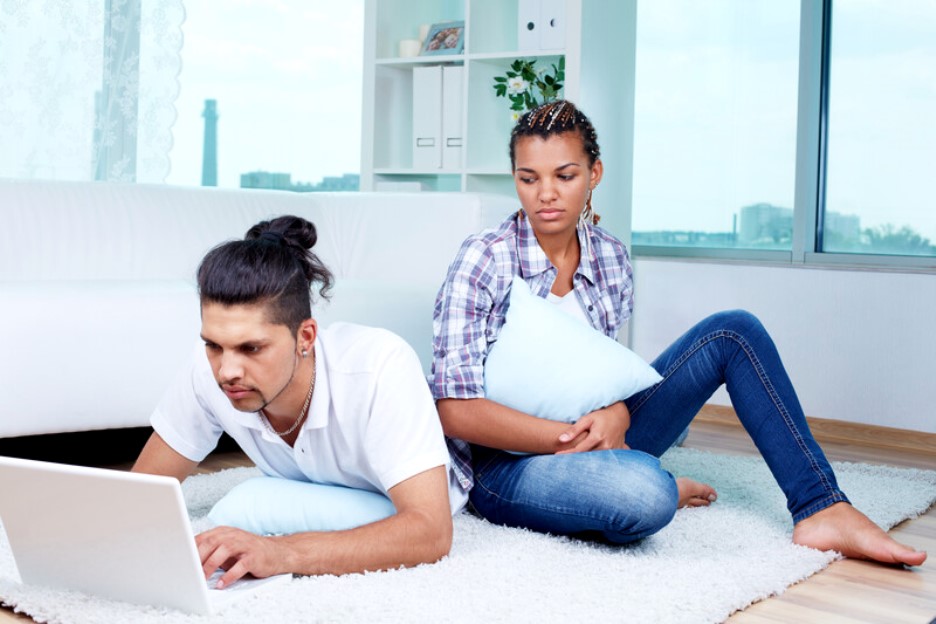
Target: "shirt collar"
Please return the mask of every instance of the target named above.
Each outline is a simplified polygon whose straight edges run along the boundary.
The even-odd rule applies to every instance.
[[[326,358],[321,338],[323,334],[319,333],[313,346],[315,355],[316,379],[310,408],[310,413],[302,429],[319,429],[327,426],[331,401],[330,394],[330,386],[328,376],[328,368],[326,364]]]
[[[527,279],[534,277],[552,268],[552,264],[539,244],[528,218],[521,212],[516,217],[518,233],[517,243],[521,277]]]
[[[520,273],[523,278],[528,279],[539,275],[552,268],[552,264],[539,244],[528,218],[519,213],[516,218],[518,235],[517,251],[520,262]],[[580,262],[576,273],[584,276],[590,283],[594,284],[594,268],[595,254],[590,240],[591,227],[580,223],[577,227],[577,234],[580,245]]]

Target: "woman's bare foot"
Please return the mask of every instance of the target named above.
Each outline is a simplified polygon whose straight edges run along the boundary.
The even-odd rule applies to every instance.
[[[822,550],[834,550],[849,558],[866,559],[889,564],[921,565],[927,557],[926,552],[918,551],[911,547],[897,542],[865,515],[847,503],[839,502],[797,523],[792,534],[794,543]]]
[[[717,499],[717,494],[711,486],[693,480],[685,477],[680,477],[676,479],[679,494],[678,499],[678,508],[688,507],[708,506]]]

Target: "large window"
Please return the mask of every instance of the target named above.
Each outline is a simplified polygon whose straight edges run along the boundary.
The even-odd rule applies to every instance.
[[[795,176],[799,2],[783,2],[656,0],[638,3],[633,242],[639,245],[791,249]]]
[[[881,4],[854,0],[835,0],[831,26],[831,51],[829,67],[829,110],[826,201],[821,241],[822,251],[879,254],[936,255],[936,4],[931,0],[903,0]]]
[[[633,218],[633,243],[638,254],[778,260],[816,264],[857,264],[931,270],[936,268],[936,208],[933,204],[936,140],[936,4],[931,0],[870,1],[866,0],[775,0],[767,3],[738,0],[657,0],[638,3]]]

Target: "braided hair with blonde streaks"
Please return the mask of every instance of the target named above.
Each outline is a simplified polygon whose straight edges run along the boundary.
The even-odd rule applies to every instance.
[[[512,171],[516,169],[515,152],[517,141],[521,138],[535,136],[545,140],[552,136],[573,132],[580,136],[591,167],[601,157],[595,129],[588,117],[571,102],[567,100],[556,100],[545,103],[521,116],[512,130],[509,145],[509,153]],[[589,192],[584,217],[596,225],[601,217],[595,214],[591,206],[591,192]]]

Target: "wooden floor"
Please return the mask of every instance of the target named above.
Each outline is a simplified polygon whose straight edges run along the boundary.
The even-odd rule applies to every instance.
[[[789,623],[856,624],[931,624],[936,623],[936,506],[921,517],[901,524],[891,532],[898,540],[929,552],[931,558],[922,566],[910,569],[897,568],[853,560],[842,560],[785,591],[782,595],[761,601],[731,616],[727,621],[731,624]],[[936,452],[869,446],[832,440],[820,440],[830,460],[854,461],[931,469],[936,469]],[[714,419],[697,419],[684,446],[728,454],[752,454],[756,452],[745,432],[739,426]],[[199,471],[210,472],[230,467],[249,465],[249,461],[238,452],[230,450],[213,454],[202,465]],[[0,624],[33,622],[30,618],[15,614],[8,608],[1,608]],[[129,463],[121,462],[107,467],[129,468]]]
[[[890,533],[897,540],[928,552],[930,556],[923,566],[912,568],[898,568],[849,559],[838,561],[806,580],[789,588],[781,595],[754,604],[729,618],[730,624],[792,623],[853,624],[930,624],[936,621],[936,507],[932,507],[923,516],[895,527]],[[874,463],[936,470],[936,448],[932,453],[850,444],[825,440],[820,443],[830,460]],[[756,450],[747,435],[740,427],[696,420],[691,428],[685,446],[729,454],[755,454]]]

